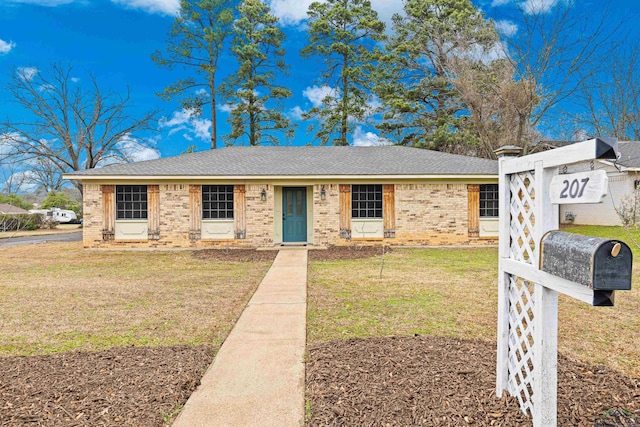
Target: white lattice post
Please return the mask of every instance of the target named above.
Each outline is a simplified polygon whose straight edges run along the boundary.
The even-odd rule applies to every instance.
[[[497,397],[502,397],[504,392],[508,390],[509,324],[509,275],[504,271],[503,261],[510,257],[510,241],[508,237],[510,233],[510,194],[509,177],[502,172],[504,163],[508,158],[517,157],[523,149],[512,146],[504,147],[496,152],[499,158],[499,201],[500,205],[499,212],[499,262],[498,289],[498,314],[496,391]]]
[[[555,426],[557,422],[557,346],[558,324],[558,292],[536,283],[534,293],[534,335],[533,360],[534,370],[533,393],[535,397],[532,417],[534,421],[534,426]],[[536,201],[536,213],[535,238],[536,246],[534,268],[539,269],[540,251],[540,242],[546,232],[557,229],[559,225],[559,207],[552,205],[549,196],[548,187],[553,177],[556,173],[556,169],[544,169],[543,161],[536,161],[535,166],[536,183],[535,187]]]
[[[569,181],[564,178],[553,180],[560,166],[592,159],[616,159],[617,142],[607,140],[595,139],[555,150],[517,158],[518,147],[505,147],[495,152],[499,155],[499,183],[500,199],[499,232],[498,313],[496,392],[500,398],[506,391],[517,399],[523,412],[532,416],[534,427],[553,426],[557,425],[557,360],[558,292],[562,292],[572,297],[591,304],[601,303],[605,305],[613,299],[603,298],[594,289],[575,282],[540,269],[541,245],[544,234],[559,227],[559,203],[567,203],[559,199],[570,197],[574,203],[593,203],[601,200],[603,189],[598,185],[586,185],[592,177],[572,176]],[[629,261],[629,285],[630,289],[631,266]],[[558,191],[557,182],[563,186]],[[593,184],[599,184],[595,178]]]

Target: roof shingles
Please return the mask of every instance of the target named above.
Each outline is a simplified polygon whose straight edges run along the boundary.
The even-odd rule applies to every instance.
[[[168,176],[256,177],[277,176],[356,176],[395,175],[402,176],[421,175],[498,175],[498,161],[401,146],[357,147],[335,147],[331,146],[307,147],[230,147],[141,162],[113,165],[67,174],[70,179],[80,179],[92,177],[127,176]]]

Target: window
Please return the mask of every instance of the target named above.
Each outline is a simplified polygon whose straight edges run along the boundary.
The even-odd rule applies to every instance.
[[[498,189],[498,184],[487,184],[485,185],[480,185],[480,217],[499,217]]]
[[[382,185],[352,185],[352,218],[382,218]]]
[[[118,185],[116,188],[116,192],[117,214],[116,219],[120,220],[131,219],[147,219],[147,185]]]
[[[233,219],[233,204],[233,185],[202,185],[202,219]]]

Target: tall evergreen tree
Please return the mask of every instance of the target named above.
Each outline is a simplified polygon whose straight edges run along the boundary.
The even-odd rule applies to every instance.
[[[225,137],[229,142],[245,139],[251,147],[265,143],[276,145],[280,142],[275,132],[284,132],[285,136],[292,137],[294,131],[290,120],[281,113],[282,109],[271,109],[266,105],[272,101],[280,101],[291,96],[291,92],[288,88],[275,84],[276,73],[284,73],[286,69],[284,58],[285,51],[282,47],[285,36],[281,29],[277,26],[278,18],[271,14],[269,6],[261,0],[244,0],[239,8],[239,18],[234,22],[233,29],[232,52],[238,62],[239,68],[224,84],[224,91],[229,104],[233,105],[229,119],[232,129],[231,134]]]
[[[477,55],[494,46],[498,36],[493,26],[469,0],[404,0],[405,15],[394,15],[393,20],[394,35],[388,43],[384,69],[392,75],[377,86],[377,92],[385,108],[384,120],[377,127],[386,134],[394,136],[401,144],[457,152],[465,152],[474,135],[466,131],[467,125],[466,109],[453,85],[447,69],[450,58],[457,55]]]
[[[370,112],[369,104],[372,94],[374,71],[382,52],[376,44],[387,39],[384,33],[385,24],[379,20],[377,12],[371,8],[371,3],[367,0],[328,0],[324,2],[315,2],[311,4],[308,12],[309,20],[309,45],[302,50],[302,54],[307,57],[316,55],[322,58],[325,67],[321,75],[322,84],[333,87],[333,91],[322,100],[322,105],[309,110],[305,117],[318,119],[320,123],[316,135],[323,144],[349,145],[348,134],[353,128],[354,121],[362,121]]]
[[[192,77],[178,80],[174,83],[167,86],[159,96],[168,100],[180,95],[180,101],[184,109],[195,115],[200,115],[204,106],[209,104],[211,112],[211,148],[215,150],[217,143],[216,91],[216,75],[218,68],[218,61],[225,47],[225,40],[230,33],[234,16],[233,9],[233,0],[180,0],[180,13],[175,19],[170,31],[165,54],[157,50],[151,57],[159,66],[170,68],[177,66],[194,71],[198,78]]]

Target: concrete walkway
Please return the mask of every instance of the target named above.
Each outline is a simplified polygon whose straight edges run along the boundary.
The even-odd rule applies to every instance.
[[[304,357],[306,334],[307,249],[280,250],[271,267],[201,381],[201,385],[191,396],[173,426],[178,427],[223,426],[274,426],[283,427],[304,425]]]

